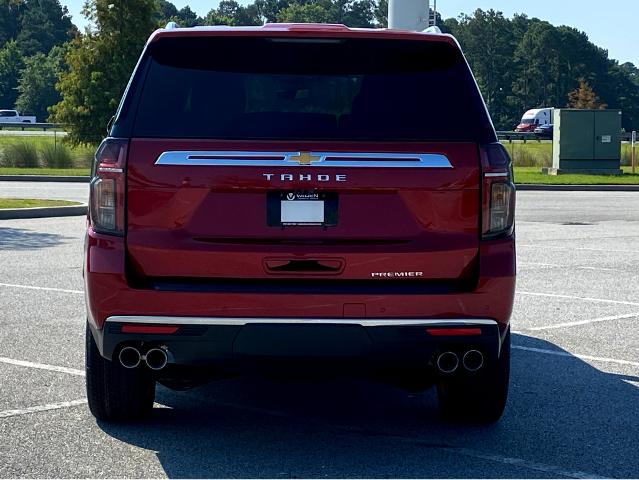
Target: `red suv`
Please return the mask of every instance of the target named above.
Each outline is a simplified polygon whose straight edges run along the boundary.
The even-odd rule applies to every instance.
[[[92,175],[84,273],[88,310],[86,372],[89,407],[96,417],[107,420],[134,419],[152,411],[156,382],[181,390],[234,374],[318,371],[376,378],[413,390],[437,386],[441,408],[447,415],[492,422],[501,417],[507,397],[510,354],[509,323],[515,289],[514,190],[509,156],[499,143],[474,79],[456,40],[448,35],[348,28],[337,25],[272,24],[249,28],[214,27],[158,30],[151,36],[129,83],[107,139],[99,146]],[[460,117],[474,119],[460,130]]]

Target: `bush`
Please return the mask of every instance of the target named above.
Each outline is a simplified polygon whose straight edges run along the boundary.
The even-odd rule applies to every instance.
[[[60,144],[56,145],[48,143],[44,145],[42,149],[42,158],[44,167],[51,168],[73,168],[73,159],[70,150],[65,146]]]
[[[35,168],[39,167],[39,161],[37,149],[32,143],[22,142],[15,142],[7,145],[4,149],[2,159],[2,164],[7,167],[30,168]]]
[[[626,166],[631,166],[632,162],[632,149],[630,145],[622,145],[621,156],[621,165]],[[639,147],[636,151],[636,161],[639,165]]]
[[[546,152],[532,151],[526,148],[519,147],[513,150],[512,155],[513,165],[519,167],[548,167],[552,166],[552,155]]]
[[[97,146],[79,146],[74,149],[74,165],[79,168],[92,168],[94,160],[94,156]]]
[[[42,158],[44,167],[51,168],[73,168],[73,161],[70,150],[64,145],[56,145],[48,143],[44,145],[42,149]]]

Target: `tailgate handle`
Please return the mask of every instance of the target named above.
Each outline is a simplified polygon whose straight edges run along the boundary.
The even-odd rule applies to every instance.
[[[281,274],[301,273],[324,274],[339,274],[343,269],[344,261],[340,259],[267,259],[263,262],[268,273]]]

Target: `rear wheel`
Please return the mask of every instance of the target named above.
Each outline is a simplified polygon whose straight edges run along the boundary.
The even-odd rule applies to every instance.
[[[462,378],[454,378],[441,380],[438,384],[437,388],[440,410],[447,419],[471,421],[483,423],[492,423],[498,421],[502,415],[507,401],[510,365],[510,327],[501,346],[500,356],[497,361],[486,366],[476,374]]]
[[[108,421],[119,421],[140,419],[151,412],[155,396],[155,381],[149,372],[142,368],[126,369],[116,362],[107,360],[101,356],[87,323],[86,332],[86,384],[88,404],[91,412],[97,419]]]

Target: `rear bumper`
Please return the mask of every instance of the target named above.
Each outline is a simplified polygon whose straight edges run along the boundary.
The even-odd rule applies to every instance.
[[[515,260],[514,237],[482,242],[478,261],[479,277],[472,291],[417,293],[396,288],[324,293],[305,291],[301,293],[235,289],[224,291],[178,291],[134,288],[127,282],[124,239],[98,234],[89,229],[86,244],[84,277],[88,321],[103,356],[113,358],[113,352],[126,343],[144,342],[167,346],[176,364],[211,364],[248,358],[323,356],[397,359],[410,361],[430,359],[435,352],[449,344],[485,344],[488,351],[498,351],[498,338],[506,333],[513,305],[515,286]],[[123,323],[177,324],[179,331],[170,335],[123,334],[120,329]],[[480,337],[460,337],[452,339],[428,334],[425,329],[443,325],[467,326],[479,325],[482,330]]]
[[[120,316],[108,318],[103,329],[92,331],[100,352],[106,359],[116,359],[121,348],[128,345],[134,346],[143,351],[157,346],[168,352],[169,364],[217,368],[228,371],[245,369],[254,370],[281,362],[288,365],[315,361],[330,367],[332,362],[341,369],[355,367],[378,371],[385,369],[433,367],[439,353],[452,350],[461,358],[466,351],[473,349],[480,350],[488,361],[497,357],[500,346],[500,334],[497,321],[481,319],[420,320],[416,319],[373,320],[367,319],[242,319],[234,318]],[[171,326],[178,328],[172,334],[126,333],[122,326]]]

